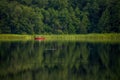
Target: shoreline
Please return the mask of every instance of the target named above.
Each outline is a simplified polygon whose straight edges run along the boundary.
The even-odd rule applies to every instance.
[[[35,40],[35,37],[42,37],[40,36],[45,37],[45,40],[43,41],[77,41],[92,42],[120,42],[120,33],[111,33],[99,34],[93,33],[95,34],[91,33],[93,34],[68,34],[70,35],[66,34],[58,35],[54,34],[50,35],[28,35],[14,34],[0,34],[0,41],[22,41]]]

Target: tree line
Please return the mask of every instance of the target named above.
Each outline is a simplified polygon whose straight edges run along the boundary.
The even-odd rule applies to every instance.
[[[91,33],[109,33],[113,32],[118,33],[120,32],[120,1],[118,0],[1,0],[0,3],[0,33],[4,33],[23,34],[72,34]]]

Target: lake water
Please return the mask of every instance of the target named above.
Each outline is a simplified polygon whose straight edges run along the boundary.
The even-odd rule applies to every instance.
[[[31,41],[23,42],[17,41],[15,42],[0,42],[0,80],[120,80],[120,44],[118,43],[96,43],[78,42],[73,42],[61,41],[47,42]]]

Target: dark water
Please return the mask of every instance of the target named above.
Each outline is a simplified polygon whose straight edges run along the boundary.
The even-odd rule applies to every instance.
[[[120,80],[120,44],[96,43],[92,43],[72,42],[38,42],[30,41],[28,42],[0,42],[0,80]]]

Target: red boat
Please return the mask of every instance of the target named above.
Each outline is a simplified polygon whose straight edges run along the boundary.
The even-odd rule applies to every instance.
[[[35,37],[35,40],[45,40],[45,37]]]

